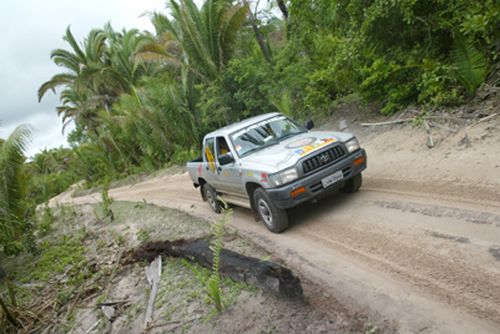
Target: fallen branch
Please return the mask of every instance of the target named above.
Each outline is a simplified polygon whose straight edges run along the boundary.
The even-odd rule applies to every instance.
[[[476,122],[472,124],[465,128],[467,129],[471,128],[479,124],[487,121],[491,119],[500,115],[500,112],[499,112],[492,114],[488,116],[484,117],[480,119]]]
[[[248,283],[290,299],[303,300],[303,292],[299,278],[293,275],[291,271],[276,263],[260,260],[256,258],[248,257],[226,249],[222,249],[220,256],[220,273],[236,281]],[[212,252],[209,247],[210,243],[209,240],[203,239],[197,240],[184,240],[151,242],[128,252],[123,258],[122,264],[127,264],[145,260],[151,261],[159,255],[183,258],[192,262],[196,262],[207,268],[211,268],[212,264]]]
[[[440,124],[434,122],[430,122],[429,120],[429,125],[432,127],[436,127],[456,134],[457,130]]]
[[[429,124],[427,121],[423,121],[424,126],[427,133],[427,142],[426,144],[428,148],[433,148],[434,146],[434,141],[432,135],[431,129]]]
[[[129,300],[125,300],[121,301],[114,301],[98,303],[95,305],[99,307],[104,306],[113,306],[122,304],[126,304],[130,302]]]
[[[152,319],[154,308],[154,303],[158,289],[159,282],[160,282],[162,267],[162,260],[159,254],[155,259],[146,269],[146,276],[148,281],[151,286],[151,291],[146,312],[144,324],[144,329],[148,328],[148,325]]]
[[[150,324],[147,330],[149,330],[170,325],[178,324],[178,325],[167,329],[167,332],[173,332],[174,330],[187,324],[193,322],[197,320],[202,319],[202,317],[196,317],[191,319],[182,321],[180,320],[176,320],[164,322],[160,323]]]
[[[406,119],[401,119],[389,121],[380,122],[370,123],[361,123],[360,125],[365,127],[370,126],[379,126],[386,125],[399,124],[413,121],[415,119],[413,118],[404,118]]]
[[[100,319],[96,321],[85,333],[85,334],[89,334],[91,332],[98,326],[102,319]]]

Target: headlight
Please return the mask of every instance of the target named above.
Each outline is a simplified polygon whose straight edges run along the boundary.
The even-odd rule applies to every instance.
[[[277,173],[269,175],[269,179],[273,186],[279,186],[290,182],[298,178],[298,174],[297,169],[293,167]]]
[[[352,138],[352,139],[345,143],[347,149],[349,153],[351,153],[359,149],[360,147],[359,143],[356,137]]]

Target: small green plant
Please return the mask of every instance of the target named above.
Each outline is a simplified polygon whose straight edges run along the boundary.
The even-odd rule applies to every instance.
[[[124,236],[120,234],[116,236],[115,237],[115,243],[120,246],[126,245],[125,244],[126,241]]]
[[[378,334],[380,331],[378,327],[374,325],[370,324],[367,324],[365,327],[364,334]]]
[[[45,236],[52,231],[53,227],[54,219],[54,215],[51,208],[49,207],[47,203],[44,206],[40,219],[40,221],[38,225],[38,229],[40,236]]]
[[[144,229],[140,228],[136,235],[138,240],[142,243],[144,243],[150,240],[150,236],[148,231]]]
[[[107,244],[106,240],[100,239],[99,238],[96,242],[96,246],[97,250],[101,250],[105,248]]]
[[[225,226],[230,220],[232,216],[232,210],[228,208],[227,204],[223,203],[224,205],[223,218],[215,222],[212,227],[213,242],[210,246],[213,255],[212,264],[212,269],[209,277],[206,283],[206,292],[208,297],[214,305],[217,311],[220,312],[223,310],[222,291],[221,287],[220,266],[220,256],[223,246],[223,240],[225,232]]]
[[[113,202],[113,200],[109,195],[109,179],[104,182],[103,188],[101,194],[102,200],[102,204],[101,209],[102,207],[102,213],[104,217],[109,217],[112,222],[114,219],[114,214],[110,207]]]

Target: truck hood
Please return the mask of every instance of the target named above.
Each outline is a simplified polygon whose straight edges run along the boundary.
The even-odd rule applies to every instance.
[[[275,172],[283,170],[296,164],[298,160],[313,153],[320,149],[337,142],[344,142],[355,136],[349,133],[325,131],[309,131],[286,139],[278,144],[274,145],[245,157],[240,161],[251,168],[258,169],[257,166],[265,165],[267,169],[271,168]]]

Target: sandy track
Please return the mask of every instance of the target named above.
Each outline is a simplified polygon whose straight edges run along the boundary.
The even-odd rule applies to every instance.
[[[314,204],[303,205],[290,211],[291,225],[286,232],[278,235],[268,232],[261,223],[255,222],[249,210],[235,208],[233,226],[242,234],[283,259],[296,271],[325,287],[326,292],[354,310],[366,312],[377,318],[395,322],[400,332],[417,333],[500,333],[500,151],[492,151],[490,147],[498,147],[500,136],[491,134],[498,129],[489,125],[469,133],[472,143],[476,143],[475,138],[486,138],[482,143],[467,150],[454,144],[443,144],[427,154],[423,138],[407,129],[397,130],[374,136],[365,142],[369,157],[369,167],[365,174],[365,182],[360,192],[350,195],[338,194]],[[199,192],[193,188],[187,174],[161,177],[131,186],[116,188],[109,193],[116,200],[143,201],[184,210],[200,217],[211,219],[217,218],[200,199]],[[98,194],[73,198],[66,192],[52,201],[82,203],[100,200]],[[391,148],[395,153],[388,155],[383,147],[384,142],[397,143],[402,143]],[[455,141],[464,134],[457,133]]]
[[[244,235],[286,260],[294,269],[324,285],[331,295],[354,308],[397,322],[402,331],[427,333],[436,332],[471,332],[492,333],[500,331],[500,207],[479,205],[475,199],[469,202],[464,197],[459,201],[450,201],[446,193],[441,200],[436,192],[429,198],[411,188],[406,195],[400,184],[393,192],[387,188],[380,192],[373,189],[371,180],[366,179],[366,188],[353,195],[338,194],[317,203],[305,205],[290,211],[291,226],[285,233],[278,235],[268,232],[263,225],[253,220],[250,211],[239,208],[235,210],[234,225]],[[198,191],[193,189],[188,176],[184,174],[166,177],[112,190],[110,195],[117,200],[146,201],[160,205],[178,208],[209,219],[216,217],[201,200]],[[98,194],[83,197],[62,199],[81,203],[100,200]]]

